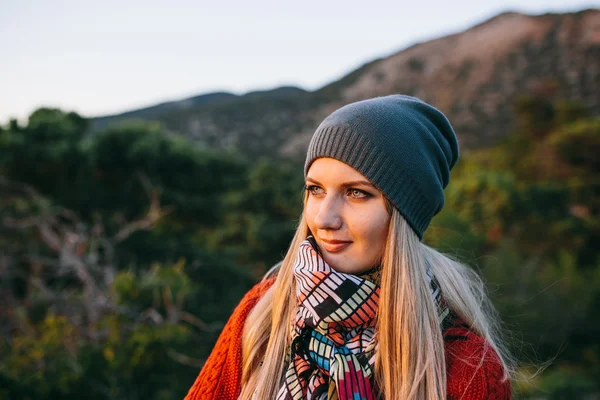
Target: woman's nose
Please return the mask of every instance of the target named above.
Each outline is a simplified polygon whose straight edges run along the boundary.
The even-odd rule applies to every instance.
[[[319,210],[314,220],[315,226],[319,229],[340,229],[343,223],[341,212],[341,206],[340,202],[336,199],[332,197],[327,197],[320,203]]]

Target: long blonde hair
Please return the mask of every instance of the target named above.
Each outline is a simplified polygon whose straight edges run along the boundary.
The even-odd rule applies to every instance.
[[[378,349],[375,367],[377,384],[386,399],[446,399],[446,371],[443,340],[437,310],[432,297],[426,275],[426,262],[430,265],[449,307],[475,332],[485,339],[488,346],[498,353],[505,372],[504,378],[508,379],[512,371],[512,360],[498,336],[498,318],[486,294],[482,281],[473,270],[456,260],[433,249],[421,242],[403,217],[395,208],[391,208],[390,228],[382,260],[381,293],[377,324]],[[253,309],[245,323],[242,340],[242,391],[239,399],[272,399],[276,397],[285,368],[284,359],[291,342],[291,322],[296,310],[295,281],[293,274],[293,264],[300,245],[310,232],[302,215],[299,226],[279,270],[275,283]]]

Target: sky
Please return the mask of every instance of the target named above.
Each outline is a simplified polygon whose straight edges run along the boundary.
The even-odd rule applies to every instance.
[[[600,8],[600,1],[556,0],[505,0],[403,1],[305,0],[298,2],[266,0],[243,1],[213,0],[118,0],[0,0],[0,124],[6,124],[11,117],[24,121],[37,107],[48,106],[76,112],[88,117],[111,114],[215,91],[229,91],[237,94],[289,85],[314,90],[341,77],[373,59],[390,55],[416,43],[459,32],[505,11],[515,11],[533,14],[576,11],[587,8]]]

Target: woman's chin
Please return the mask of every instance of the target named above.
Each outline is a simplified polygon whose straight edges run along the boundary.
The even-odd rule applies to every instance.
[[[350,257],[346,257],[339,255],[324,254],[325,261],[331,268],[337,272],[356,275],[368,270],[371,267],[361,265],[357,263],[354,259]]]
[[[344,262],[337,257],[334,255],[324,252],[323,254],[323,258],[329,267],[338,272],[346,272],[344,266]]]

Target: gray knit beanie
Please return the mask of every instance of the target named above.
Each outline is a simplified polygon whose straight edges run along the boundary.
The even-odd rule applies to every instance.
[[[333,158],[348,164],[369,179],[391,202],[404,217],[421,240],[432,218],[443,209],[444,201],[443,189],[448,185],[450,172],[459,157],[459,150],[456,136],[448,120],[440,111],[416,98],[403,95],[392,95],[356,102],[345,106],[332,113],[319,126],[311,139],[305,164],[305,177],[314,159],[322,157]]]

